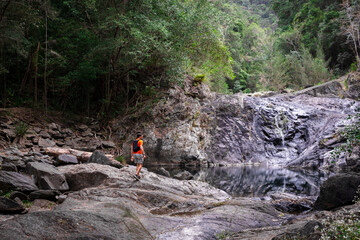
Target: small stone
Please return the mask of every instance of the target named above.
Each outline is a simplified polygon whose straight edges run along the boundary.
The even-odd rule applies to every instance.
[[[93,137],[94,136],[93,132],[92,134],[90,130],[88,130],[82,133],[82,137]]]
[[[33,155],[34,156],[43,157],[44,155],[42,153],[38,152],[33,152],[32,156]]]
[[[48,132],[42,131],[38,134],[43,138],[47,138],[46,139],[51,137]]]
[[[26,140],[27,138],[29,140],[34,138],[37,136],[34,134],[26,134],[25,138],[26,136]]]
[[[103,141],[101,142],[103,147],[106,148],[115,148],[116,146],[114,142],[110,141]]]
[[[57,203],[60,204],[64,202],[66,200],[67,196],[62,194],[58,196],[57,197]]]
[[[67,154],[61,154],[63,155],[59,155],[57,159],[58,163],[63,164],[78,164],[78,160],[77,160],[76,156]]]
[[[15,139],[16,138],[16,134],[15,130],[11,129],[3,129],[5,130],[1,130],[6,137],[11,139]]]
[[[56,143],[48,139],[46,139],[40,138],[39,141],[38,145],[43,148],[52,147],[53,147],[57,144]]]
[[[65,141],[65,145],[70,146],[70,147],[74,145],[74,141],[70,138],[66,138]]]
[[[33,143],[29,142],[30,141],[25,141],[25,146],[26,148],[30,148],[33,147]]]
[[[21,199],[17,197],[16,196],[13,200],[19,204],[19,205],[23,206],[23,203]]]
[[[89,127],[85,125],[81,125],[76,128],[82,131],[86,131],[88,128]]]
[[[32,139],[32,143],[37,145],[39,141],[39,139],[35,137],[35,138]]]
[[[66,144],[62,141],[55,141],[56,145],[58,145],[60,147],[64,146]]]
[[[41,128],[35,127],[32,129],[37,133],[39,133],[43,130]]]
[[[52,130],[57,130],[58,128],[57,124],[53,123],[49,124],[48,128]]]

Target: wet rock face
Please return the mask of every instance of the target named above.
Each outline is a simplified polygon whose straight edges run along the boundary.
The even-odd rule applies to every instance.
[[[282,165],[299,166],[307,168],[317,168],[328,163],[325,154],[332,150],[338,141],[331,141],[326,145],[327,139],[335,138],[336,130],[345,124],[347,115],[353,113],[359,103],[349,99],[341,100],[337,98],[316,98],[306,95],[301,95],[292,97],[284,96],[265,98],[256,98],[244,97],[237,102],[225,106],[226,98],[220,99],[215,107],[217,111],[216,117],[217,127],[212,136],[212,141],[207,150],[208,156],[213,163],[265,163],[273,165]],[[240,106],[242,101],[244,108]]]
[[[292,167],[315,168],[340,168],[348,166],[344,156],[334,165],[329,152],[344,141],[337,136],[337,131],[351,122],[346,119],[349,114],[353,114],[360,105],[359,101],[349,98],[343,98],[347,94],[338,80],[298,92],[267,97],[258,97],[240,94],[230,95],[208,94],[206,98],[200,98],[193,95],[190,87],[183,89],[172,89],[168,98],[157,105],[153,110],[154,123],[150,122],[142,129],[146,136],[144,140],[144,149],[148,153],[150,161],[191,165],[224,165],[244,163],[261,163],[273,165],[284,165]],[[126,157],[130,157],[130,139],[122,146]]]

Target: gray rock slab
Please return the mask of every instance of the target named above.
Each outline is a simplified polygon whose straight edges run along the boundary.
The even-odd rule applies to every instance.
[[[14,190],[22,192],[26,192],[26,193],[38,190],[38,188],[35,184],[33,180],[28,176],[15,172],[0,171],[0,189],[5,193],[11,190]]]
[[[45,190],[58,190],[65,191],[69,189],[69,187],[65,177],[61,172],[57,170],[57,168],[52,165],[38,162],[31,162],[27,164],[26,168],[26,172],[31,175],[33,175],[36,183],[39,187],[40,189]]]
[[[48,227],[53,230],[53,235],[61,239],[66,234],[57,230],[57,226],[48,225],[55,219],[65,219],[70,225],[71,236],[79,236],[91,238],[98,234],[113,239],[174,239],[211,239],[218,234],[224,231],[236,231],[256,227],[272,226],[280,223],[282,219],[278,217],[280,213],[270,204],[259,201],[254,201],[246,199],[231,199],[228,194],[205,183],[193,180],[183,181],[169,178],[143,170],[141,181],[134,181],[133,176],[136,167],[126,167],[119,169],[104,165],[91,163],[87,164],[60,166],[59,170],[71,179],[82,175],[85,179],[89,176],[99,175],[103,178],[93,183],[97,186],[89,186],[81,190],[70,193],[64,202],[53,210],[52,215],[42,211],[41,216],[28,214],[28,220],[22,216],[16,219],[21,226],[29,226],[35,232],[37,238],[43,236],[43,230],[26,223],[32,221],[40,221],[40,225]],[[8,227],[14,232],[18,233],[17,237],[22,237],[25,233],[16,230],[16,223],[12,219],[0,225],[0,238],[4,236],[9,232]],[[91,223],[92,229],[85,228]],[[73,221],[79,225],[73,226]],[[122,228],[127,225],[126,231]],[[97,219],[102,219],[100,223]]]

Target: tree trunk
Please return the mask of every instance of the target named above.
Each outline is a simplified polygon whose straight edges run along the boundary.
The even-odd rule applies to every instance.
[[[29,73],[31,68],[31,66],[33,55],[30,53],[28,65],[27,69],[22,80],[22,81],[19,93],[20,93],[21,96],[23,90],[24,90],[26,83],[26,82],[28,78]]]
[[[43,102],[44,100],[45,111],[47,115],[48,108],[47,103],[47,60],[48,42],[48,15],[47,8],[47,4],[46,2],[45,11],[45,54],[44,71],[44,97]]]
[[[37,79],[38,73],[38,59],[40,46],[40,42],[38,42],[37,48],[35,52],[33,61],[35,69],[34,78],[34,102],[36,106],[38,102],[38,83]]]

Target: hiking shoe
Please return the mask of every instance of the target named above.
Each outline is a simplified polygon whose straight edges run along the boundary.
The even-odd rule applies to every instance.
[[[135,174],[134,177],[136,180],[140,180],[140,176]]]

